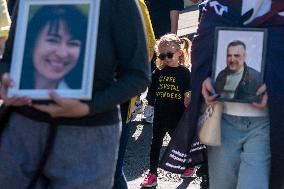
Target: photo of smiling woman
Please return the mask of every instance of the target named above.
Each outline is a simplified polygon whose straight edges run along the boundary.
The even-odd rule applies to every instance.
[[[80,89],[82,84],[83,67],[87,27],[87,16],[75,5],[45,5],[38,8],[28,23],[26,40],[24,52],[22,72],[21,74],[20,89]]]

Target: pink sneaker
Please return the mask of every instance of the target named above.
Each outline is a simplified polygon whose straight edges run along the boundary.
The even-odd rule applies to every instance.
[[[155,174],[149,173],[145,176],[145,177],[143,181],[140,185],[140,186],[145,187],[150,187],[157,186],[157,176]]]
[[[190,168],[186,169],[181,175],[181,178],[186,178],[193,177],[194,172],[194,168]]]

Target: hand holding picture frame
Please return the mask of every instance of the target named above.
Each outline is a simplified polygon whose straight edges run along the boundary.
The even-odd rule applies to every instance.
[[[212,73],[212,81],[219,101],[225,101],[249,103],[255,102],[259,102],[260,99],[256,92],[263,83],[264,70],[266,47],[266,39],[267,33],[266,29],[244,28],[236,28],[216,27],[215,40],[214,57]]]
[[[100,0],[24,0],[20,1],[13,55],[10,76],[14,82],[14,87],[9,89],[8,94],[9,98],[14,95],[21,96],[26,96],[32,99],[39,100],[45,100],[50,99],[48,92],[53,89],[58,95],[62,97],[86,100],[91,100],[95,65],[95,57],[100,5]]]

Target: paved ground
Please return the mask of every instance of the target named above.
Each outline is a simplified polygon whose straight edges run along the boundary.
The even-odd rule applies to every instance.
[[[144,124],[139,122],[135,122],[135,126],[132,128],[132,132],[127,148],[125,160],[125,165],[124,169],[128,182],[129,189],[140,189],[140,183],[142,182],[144,175],[148,172],[149,164],[149,153],[152,134],[152,124]],[[158,185],[155,189],[199,189],[200,178],[196,177],[197,178],[188,179],[184,180],[178,175],[161,170],[159,170]],[[197,20],[198,18],[198,11],[196,6],[191,6],[184,11],[180,16],[178,35],[186,35],[191,38],[196,31],[198,24]],[[169,137],[165,137],[162,153],[169,140]]]
[[[148,172],[149,166],[149,152],[152,134],[152,124],[143,124],[136,122],[132,129],[132,133],[129,141],[126,154],[124,168],[125,172],[128,182],[129,189],[140,189],[140,183],[142,182],[144,175]],[[184,180],[180,178],[180,175],[175,174],[159,169],[158,185],[155,189],[198,189],[200,188],[199,184],[201,180],[199,177]],[[163,148],[161,152],[162,154],[170,138],[167,135],[164,140]]]

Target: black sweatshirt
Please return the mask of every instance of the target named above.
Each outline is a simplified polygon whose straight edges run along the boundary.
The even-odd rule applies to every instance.
[[[174,112],[183,112],[185,108],[184,103],[184,93],[190,91],[190,71],[186,68],[181,66],[177,67],[169,67],[167,66],[161,70],[157,69],[153,72],[152,77],[152,82],[147,95],[148,104],[154,107],[156,113],[162,114],[170,116],[176,115],[179,116]]]
[[[183,0],[145,0],[145,4],[146,4],[149,11],[150,16],[154,32],[157,39],[161,37],[163,35],[170,32],[171,28],[170,11],[174,10],[181,11],[184,9],[184,4]]]

